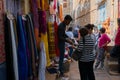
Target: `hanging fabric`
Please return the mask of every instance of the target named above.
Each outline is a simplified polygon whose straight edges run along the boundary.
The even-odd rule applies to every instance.
[[[11,44],[12,40],[10,28],[10,22],[7,17],[7,15],[5,15],[4,20],[5,31],[4,29],[5,33],[5,47],[6,59],[7,73],[7,80],[12,79],[10,80],[15,80],[15,76],[13,64],[13,57],[12,53],[13,55],[12,42]],[[0,30],[1,30],[1,29],[0,28]]]
[[[40,52],[40,57],[39,55],[40,58],[39,63],[40,61],[39,66],[39,73],[38,80],[46,80],[45,77],[46,64],[46,54],[45,56],[46,53],[44,43],[45,42],[41,41],[40,46],[41,51]]]
[[[3,5],[4,7],[3,2],[3,0],[0,0],[0,36],[1,34],[0,39],[0,64],[4,62],[5,62],[5,51],[4,47],[5,47],[4,34],[4,23],[3,25],[4,22],[3,17],[4,9]]]
[[[33,80],[33,76],[32,67],[32,55],[31,51],[32,53],[31,49],[32,51],[31,42],[31,37],[30,39],[31,34],[30,36],[31,33],[29,29],[30,25],[30,21],[29,23],[28,20],[27,21],[26,16],[22,16],[24,28],[25,30],[25,34],[24,32],[25,36],[26,40],[25,38],[26,42],[25,40],[26,44],[26,51],[28,64],[28,78],[29,80]]]
[[[13,59],[13,65],[15,76],[15,80],[19,80],[18,71],[18,65],[17,52],[16,40],[15,36],[16,38],[15,34],[15,30],[14,26],[16,27],[16,25],[14,25],[14,20],[14,19],[13,15],[9,14],[7,16],[9,20],[10,24],[10,28],[11,36],[12,43],[12,47],[13,55],[12,53]]]
[[[62,23],[63,20],[63,8],[61,4],[59,6],[59,18]]]
[[[55,37],[55,49],[56,53],[55,51],[57,57],[59,57],[59,53],[58,42],[58,38],[57,34],[58,30],[58,25],[56,21],[56,15],[55,17],[54,25]]]
[[[21,0],[8,0],[4,1],[7,3],[5,3],[6,7],[5,5],[6,10],[5,8],[6,12],[11,13],[15,16],[17,17],[17,14],[22,12],[22,9]]]
[[[35,0],[30,0],[31,4],[31,8],[33,15],[34,29],[36,41],[36,43],[39,50],[39,45],[38,45],[40,42],[39,29],[39,25],[38,14],[38,10],[37,1]]]
[[[24,28],[22,20],[22,16],[17,16],[17,23],[18,21],[17,25],[18,39],[18,61],[19,75],[19,80],[27,80],[28,78],[28,64],[27,61],[28,63],[27,59],[26,48],[26,42],[25,37],[24,30],[23,26]]]
[[[25,1],[24,5],[25,7],[25,14],[28,14],[30,11],[30,6],[29,1],[31,0],[24,0]]]
[[[56,56],[55,51],[55,38],[54,25],[52,22],[48,22],[48,39],[49,47],[49,51],[50,57],[55,57]]]
[[[42,34],[46,34],[47,30],[47,26],[46,17],[46,12],[41,10],[39,12],[39,26],[40,24],[39,30],[39,34],[44,33]]]

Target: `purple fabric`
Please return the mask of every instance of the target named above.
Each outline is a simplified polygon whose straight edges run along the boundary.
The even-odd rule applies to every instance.
[[[46,12],[44,11],[39,11],[39,25],[40,25],[39,29],[39,33],[41,33],[45,34],[47,30],[47,25],[46,16]]]
[[[32,9],[33,17],[34,26],[35,28],[39,28],[38,13],[37,2],[36,0],[31,0],[32,2],[31,3],[32,7],[31,5]]]

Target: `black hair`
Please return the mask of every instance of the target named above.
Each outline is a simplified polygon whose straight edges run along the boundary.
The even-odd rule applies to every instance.
[[[88,30],[86,28],[82,28],[78,31],[80,32],[80,36],[83,37],[83,43],[85,43],[85,37],[88,33]]]
[[[89,24],[85,25],[85,28],[89,29],[88,30],[92,29],[92,31],[94,26],[95,28],[94,24]]]
[[[101,28],[100,31],[101,33],[105,33],[106,29],[105,28]]]
[[[71,16],[70,15],[66,15],[64,18],[64,20],[68,20],[72,21],[73,20]]]
[[[72,29],[74,28],[70,27],[69,26],[68,31],[72,31]]]
[[[118,17],[117,22],[120,23],[120,18],[119,19]]]

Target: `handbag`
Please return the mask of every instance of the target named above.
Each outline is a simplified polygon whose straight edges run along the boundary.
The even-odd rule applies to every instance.
[[[83,41],[83,46],[82,50],[78,50],[78,48],[76,48],[73,52],[71,57],[76,61],[80,60],[81,57],[83,53],[85,45],[84,46],[84,42]]]
[[[73,52],[71,57],[76,61],[77,61],[81,58],[82,54],[82,51],[80,51],[77,49],[76,48]]]
[[[110,52],[110,56],[114,58],[118,58],[120,55],[120,46],[114,45],[116,46],[113,46],[112,50]]]

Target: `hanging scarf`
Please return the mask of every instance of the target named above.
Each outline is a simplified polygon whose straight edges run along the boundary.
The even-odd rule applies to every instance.
[[[43,33],[44,35],[47,31],[47,27],[46,16],[46,12],[44,11],[39,11],[39,23],[40,27],[39,28],[39,34]]]
[[[39,45],[38,45],[40,41],[39,42],[40,38],[39,40],[40,36],[39,38],[39,21],[38,16],[39,18],[38,13],[38,9],[37,5],[36,0],[30,0],[31,2],[31,8],[33,15],[33,17],[34,29],[36,41],[36,43],[38,47],[39,50]]]

